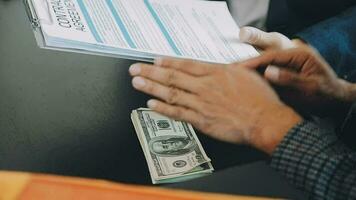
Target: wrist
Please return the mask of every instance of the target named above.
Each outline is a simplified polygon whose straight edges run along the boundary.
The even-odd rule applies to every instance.
[[[249,144],[258,149],[268,154],[272,154],[272,153],[278,145],[283,139],[290,129],[303,121],[302,117],[292,109],[286,105],[282,104],[277,106],[272,109],[267,113],[263,115],[261,115],[260,119],[257,123],[258,128],[252,133],[250,138]]]

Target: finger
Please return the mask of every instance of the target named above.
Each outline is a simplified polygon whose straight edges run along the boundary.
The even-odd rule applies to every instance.
[[[279,49],[290,48],[293,44],[287,37],[279,33],[273,32],[274,33],[269,33],[265,32],[253,27],[244,27],[240,29],[239,38],[240,36],[240,41],[256,46],[262,49],[266,49],[273,48]]]
[[[199,109],[202,105],[202,101],[199,100],[198,96],[192,94],[176,88],[172,87],[168,87],[161,84],[148,79],[146,79],[142,77],[134,77],[132,81],[132,84],[134,88],[145,93],[156,97],[163,100],[169,104],[179,105],[194,109]]]
[[[177,120],[183,121],[196,125],[199,123],[201,116],[196,111],[186,108],[178,106],[171,105],[161,101],[152,99],[147,102],[147,106],[151,109],[166,116],[173,118]]]
[[[167,68],[175,69],[195,76],[202,76],[207,75],[213,72],[214,69],[218,64],[215,65],[197,61],[185,59],[165,58],[156,58],[154,62],[155,65]]]
[[[137,63],[137,64],[132,65],[129,69],[131,75],[136,76],[141,76],[160,83],[169,87],[171,86],[191,92],[195,93],[198,91],[197,82],[198,82],[196,78],[190,75],[181,72],[174,69],[164,68],[157,66],[146,64],[141,63]]]
[[[265,78],[271,82],[277,85],[284,86],[292,87],[298,89],[302,89],[305,87],[306,83],[306,82],[303,77],[298,74],[299,73],[294,72],[284,69],[279,68],[275,66],[268,66],[264,74]]]
[[[296,71],[300,71],[306,62],[313,54],[310,50],[306,50],[305,48],[300,48],[296,49],[284,50],[273,51],[269,51],[265,53],[258,57],[250,59],[246,61],[239,63],[239,66],[250,68],[254,68],[255,69],[261,67],[266,67],[269,65],[276,65],[284,68],[288,68]]]

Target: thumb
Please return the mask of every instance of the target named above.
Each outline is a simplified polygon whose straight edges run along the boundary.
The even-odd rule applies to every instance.
[[[293,43],[285,36],[279,33],[273,32],[274,33],[269,33],[265,32],[253,27],[242,27],[239,34],[240,40],[242,42],[248,43],[250,44],[258,47],[262,49],[262,50],[271,49],[285,49],[293,47]]]
[[[282,69],[278,67],[271,65],[269,65],[266,69],[264,75],[266,79],[273,83],[277,85],[290,87],[303,90],[303,89],[307,83],[306,83],[300,75],[295,72],[290,71],[286,69]]]

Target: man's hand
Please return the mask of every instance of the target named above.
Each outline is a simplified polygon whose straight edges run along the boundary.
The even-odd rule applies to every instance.
[[[286,66],[292,57],[284,53],[286,62],[281,62],[283,68],[289,69],[279,71],[276,62],[272,62],[262,67],[267,67],[265,74],[265,76],[270,82],[274,83],[275,88],[283,100],[294,108],[301,112],[324,116],[334,112],[334,111],[342,109],[345,103],[350,101],[352,95],[347,97],[345,96],[345,90],[351,91],[350,84],[344,84],[345,82],[339,79],[338,81],[334,81],[337,77],[325,61],[321,59],[319,55],[313,53],[310,47],[302,41],[298,39],[291,40],[285,36],[276,32],[268,33],[252,27],[243,27],[240,31],[240,40],[243,42],[248,43],[257,47],[263,51],[278,51],[296,48],[303,48],[311,54],[309,57],[319,61],[316,66],[311,66],[313,62],[303,63],[305,65],[301,68],[302,63],[296,63],[299,65],[294,67]],[[308,79],[302,78],[298,78],[300,76],[293,76],[298,70],[298,68],[303,69],[300,75],[302,77],[309,76]],[[276,59],[281,52],[277,52],[267,54],[271,57],[269,58],[276,57]],[[304,55],[300,55],[295,62],[301,62],[303,56],[307,56],[305,51]],[[334,110],[330,110],[326,111],[323,107],[333,105]],[[277,80],[276,73],[280,74],[280,78]],[[322,83],[328,81],[333,80],[327,84]],[[313,70],[310,68],[320,68],[320,70],[315,69]],[[295,73],[286,73],[291,71]],[[298,81],[293,79],[297,77]],[[346,92],[346,93],[351,94],[350,92]]]
[[[294,48],[300,46],[304,44],[301,40],[297,39],[291,40],[282,34],[281,33],[273,32],[269,33],[265,32],[253,27],[242,27],[239,34],[240,40],[242,42],[244,42],[252,45],[262,50],[262,51],[273,50],[278,50]]]
[[[265,53],[261,56],[236,65],[247,67],[251,69],[268,66],[264,73],[265,78],[275,85],[279,86],[287,93],[287,100],[294,106],[303,107],[304,110],[317,111],[325,110],[325,106],[331,105],[335,105],[335,103],[345,103],[354,101],[354,86],[341,79],[339,79],[330,66],[326,62],[317,52],[310,48],[305,46],[305,47],[281,51],[270,51]]]
[[[141,63],[132,65],[129,70],[131,75],[134,76],[132,83],[136,89],[156,97],[160,100],[148,100],[148,107],[158,112],[173,118],[189,122],[199,129],[203,132],[215,138],[228,142],[249,144],[257,148],[266,152],[271,153],[287,132],[292,127],[302,120],[300,116],[291,109],[282,103],[274,91],[264,79],[253,70],[246,67],[227,65],[209,64],[187,60],[167,59],[157,59],[154,65],[144,64]]]

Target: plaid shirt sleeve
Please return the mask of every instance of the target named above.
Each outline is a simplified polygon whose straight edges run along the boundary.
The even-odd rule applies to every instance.
[[[356,153],[349,149],[340,142],[333,131],[321,128],[318,124],[309,121],[305,121],[291,129],[272,155],[270,165],[275,169],[280,172],[292,183],[296,186],[309,194],[311,199],[356,199]]]

